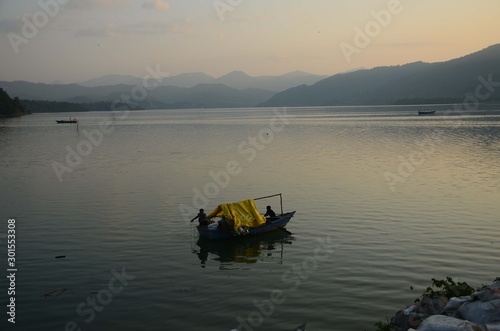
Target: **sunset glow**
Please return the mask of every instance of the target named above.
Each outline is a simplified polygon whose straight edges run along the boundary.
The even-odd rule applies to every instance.
[[[250,75],[278,75],[297,70],[328,75],[363,67],[368,68],[385,65],[395,65],[418,61],[431,62],[444,61],[474,52],[499,42],[498,15],[500,11],[500,2],[496,0],[420,1],[401,0],[311,1],[258,0],[246,1],[211,0],[205,1],[163,0],[134,1],[128,0],[54,0],[28,1],[1,0],[0,5],[0,57],[2,62],[0,80],[25,80],[37,82],[60,81],[66,83],[77,82],[108,74],[142,75],[146,66],[159,65],[170,73],[203,72],[216,77],[239,69]],[[348,45],[357,49],[348,60],[341,45]],[[356,47],[359,30],[368,35],[368,40]]]

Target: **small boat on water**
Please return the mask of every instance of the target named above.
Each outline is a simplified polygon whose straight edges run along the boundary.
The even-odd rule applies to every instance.
[[[418,111],[418,115],[434,115],[436,111]]]
[[[57,120],[55,121],[59,124],[63,124],[76,123],[78,122],[77,119],[73,119],[71,118],[68,120]]]
[[[196,227],[199,233],[200,237],[213,240],[235,238],[235,237],[256,235],[276,230],[284,231],[290,234],[292,234],[284,228],[297,211],[293,211],[284,213],[282,205],[282,197],[280,193],[274,195],[227,204],[221,204],[207,216],[208,219],[219,218],[221,219],[208,225],[199,225]],[[259,213],[255,204],[255,200],[270,198],[280,196],[281,213],[273,217],[266,217]]]

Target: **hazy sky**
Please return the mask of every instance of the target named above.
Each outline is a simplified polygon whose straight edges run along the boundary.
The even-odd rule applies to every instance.
[[[216,77],[240,69],[250,75],[277,75],[296,70],[329,75],[361,67],[403,64],[416,61],[435,62],[459,57],[500,42],[500,0],[255,0],[0,0],[0,80],[25,80],[37,82],[78,82],[108,74],[127,74],[143,77],[147,74],[146,67],[158,67],[170,74],[201,71]]]

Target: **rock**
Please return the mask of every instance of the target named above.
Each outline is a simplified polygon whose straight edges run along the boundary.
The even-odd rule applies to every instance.
[[[466,302],[461,306],[459,307],[458,312],[462,318],[483,325],[491,323],[500,323],[500,299],[495,299],[497,300],[483,301],[478,300],[470,302]]]
[[[449,299],[443,296],[438,296],[440,297],[434,297],[432,301],[432,304],[431,315],[443,314],[444,308],[447,304]]]
[[[422,322],[430,316],[435,315],[442,314],[448,301],[448,298],[440,296],[435,298],[423,297],[421,301],[413,306],[404,310],[398,311],[391,319],[390,323],[392,331],[406,331],[410,328],[417,329]]]
[[[413,313],[408,316],[408,321],[411,328],[416,329],[417,329],[422,322],[423,320],[422,316],[418,314]]]
[[[410,327],[409,319],[409,315],[405,315],[403,311],[402,310],[398,312],[391,318],[390,322],[391,330],[392,331],[405,331],[409,329]]]
[[[487,331],[486,329],[472,322],[451,317],[442,315],[433,315],[428,318],[422,323],[418,329],[418,331],[434,331],[438,330],[445,331]]]
[[[431,298],[427,297],[423,297],[417,308],[417,313],[428,315],[428,316],[433,315],[441,314],[444,310],[444,308],[448,302],[448,298],[441,296],[436,296],[438,297]]]
[[[419,302],[403,310],[398,311],[390,320],[390,327],[391,331],[437,331],[500,331],[500,282],[497,281],[491,285],[475,292],[469,296],[453,297],[449,300],[444,296],[429,297],[423,296]]]

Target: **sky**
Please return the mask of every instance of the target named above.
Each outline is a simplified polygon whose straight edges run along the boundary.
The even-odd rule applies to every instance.
[[[148,74],[147,68],[157,68],[164,76],[193,72],[203,72],[215,77],[237,70],[252,76],[279,75],[298,70],[317,74],[330,75],[360,68],[405,64],[417,61],[440,62],[470,54],[500,42],[498,19],[500,12],[500,0],[0,0],[0,80],[22,80],[47,83],[56,82],[68,83],[79,82],[110,74],[129,75],[144,77]]]

